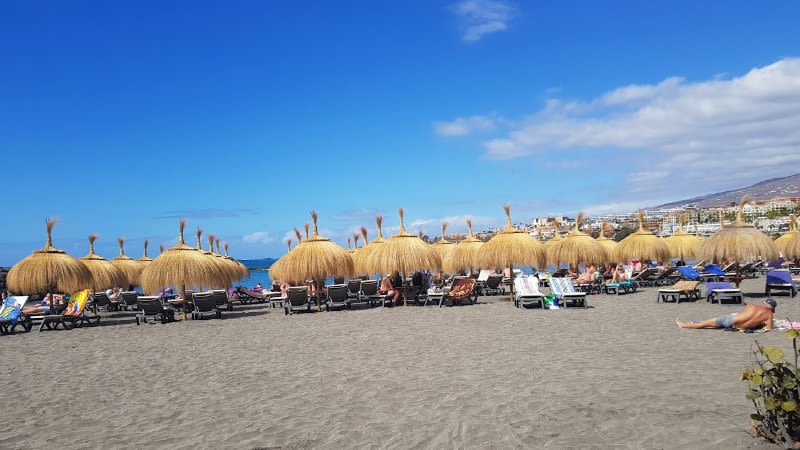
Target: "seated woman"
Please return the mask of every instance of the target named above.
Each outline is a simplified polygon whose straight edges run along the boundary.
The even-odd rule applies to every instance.
[[[583,273],[581,273],[578,277],[573,280],[574,285],[588,284],[593,283],[596,279],[598,275],[596,267],[592,264],[590,264]]]
[[[609,283],[615,283],[624,282],[628,281],[628,277],[623,265],[618,265],[617,266]]]
[[[386,276],[388,277],[383,278],[380,286],[379,293],[383,295],[390,296],[392,304],[394,304],[399,301],[400,295],[400,291],[395,289],[393,285],[391,276]]]
[[[29,315],[40,315],[45,314],[58,313],[64,303],[64,295],[60,294],[52,294],[52,302],[53,308],[51,308],[48,296],[46,296],[40,300],[29,300],[22,309],[22,313]]]

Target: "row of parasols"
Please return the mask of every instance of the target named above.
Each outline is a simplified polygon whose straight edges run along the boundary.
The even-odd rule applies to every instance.
[[[147,292],[156,292],[167,287],[180,287],[184,290],[186,286],[217,288],[224,288],[250,275],[246,267],[228,255],[228,244],[224,244],[225,254],[220,253],[220,240],[210,234],[207,251],[201,248],[202,229],[196,230],[197,244],[194,248],[184,243],[185,220],[180,221],[179,244],[164,251],[162,246],[160,255],[153,259],[147,256],[148,241],[144,240],[144,255],[137,260],[125,255],[123,238],[118,238],[119,256],[109,260],[93,252],[97,235],[89,235],[89,254],[77,259],[52,245],[52,231],[57,219],[47,219],[47,239],[45,247],[35,251],[11,268],[7,277],[7,285],[12,292],[26,294],[61,292],[74,292],[88,287],[96,291],[119,287],[140,286]]]
[[[361,227],[362,247],[347,250],[318,234],[317,213],[312,211],[313,233],[309,236],[307,224],[305,240],[299,230],[294,229],[299,243],[293,248],[288,240],[288,252],[272,265],[270,272],[272,279],[294,283],[303,283],[307,280],[323,281],[329,277],[346,277],[400,271],[404,276],[415,271],[424,270],[452,272],[485,268],[509,268],[519,264],[542,268],[547,264],[572,264],[641,260],[663,261],[675,258],[683,259],[696,258],[717,262],[730,261],[742,261],[755,258],[777,259],[781,251],[786,255],[800,255],[800,237],[794,228],[777,242],[743,219],[742,210],[748,199],[744,197],[739,205],[736,221],[722,226],[719,232],[707,239],[685,232],[682,218],[679,231],[664,240],[645,228],[643,214],[638,212],[639,229],[618,243],[604,235],[603,229],[597,240],[579,229],[584,214],[579,214],[574,229],[564,237],[554,238],[543,244],[536,238],[512,225],[509,205],[503,205],[508,225],[484,243],[473,234],[471,220],[466,221],[469,232],[465,239],[455,244],[445,239],[446,223],[442,227],[442,236],[431,245],[405,229],[403,208],[399,210],[400,225],[398,233],[385,240],[382,233],[382,216],[376,217],[377,237],[370,241],[365,227]]]

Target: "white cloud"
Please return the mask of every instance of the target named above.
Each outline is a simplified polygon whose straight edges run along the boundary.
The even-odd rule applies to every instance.
[[[462,30],[462,40],[466,42],[477,42],[486,35],[508,29],[508,22],[514,18],[517,14],[517,8],[512,4],[502,0],[463,0],[451,6],[451,10],[458,16]]]
[[[483,116],[477,115],[475,116],[457,118],[448,122],[438,122],[434,123],[434,130],[436,134],[446,137],[451,137],[464,136],[472,133],[481,132],[491,132],[496,130],[496,117],[492,116]]]
[[[258,231],[251,233],[247,234],[242,237],[243,242],[253,244],[271,244],[274,240],[269,232],[263,231]]]
[[[754,69],[738,77],[723,79],[716,77],[708,81],[690,82],[673,76],[657,84],[623,86],[588,101],[549,100],[543,108],[521,121],[503,136],[483,143],[489,158],[508,159],[535,154],[562,154],[567,150],[622,150],[605,159],[604,168],[618,167],[620,173],[627,174],[628,186],[643,192],[667,186],[684,189],[699,183],[702,189],[738,187],[743,183],[795,172],[800,160],[800,65],[800,59],[788,58],[767,66]]]

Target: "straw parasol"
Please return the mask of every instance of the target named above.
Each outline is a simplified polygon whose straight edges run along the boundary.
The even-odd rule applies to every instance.
[[[775,239],[775,243],[777,244],[780,251],[785,255],[787,246],[790,241],[798,234],[796,221],[796,217],[793,213],[789,217],[789,231]]]
[[[598,263],[607,261],[608,256],[604,246],[589,235],[580,230],[580,223],[583,217],[583,213],[579,212],[577,216],[574,230],[570,232],[567,236],[554,244],[548,250],[548,257],[552,257],[551,262],[560,263],[567,263],[576,267],[581,263]]]
[[[440,239],[433,244],[433,248],[437,253],[442,262],[443,270],[448,272],[455,270],[449,266],[444,262],[448,261],[456,245],[445,238],[445,232],[449,225],[448,221],[443,221],[441,225],[442,233]]]
[[[164,253],[164,246],[163,244],[159,244],[159,255]]]
[[[679,219],[679,230],[669,237],[665,239],[671,257],[683,260],[696,257],[697,251],[702,243],[701,239],[695,235],[687,233],[684,229],[685,218],[682,214]]]
[[[325,279],[331,276],[341,276],[348,277],[353,275],[353,262],[346,250],[329,239],[318,235],[318,215],[316,211],[312,211],[313,231],[312,235],[279,259],[275,264],[280,266],[280,275],[288,280],[299,282],[310,279],[323,284]]]
[[[229,255],[229,243],[225,241],[224,245],[225,255],[222,257],[226,260],[232,263],[235,267],[235,272],[236,277],[231,281],[235,281],[250,277],[250,273],[248,268],[242,263]],[[222,256],[219,252],[219,245],[217,241],[217,254]]]
[[[121,236],[117,238],[120,251],[119,255],[111,260],[112,264],[123,272],[126,278],[126,285],[122,287],[134,286],[138,284],[140,275],[144,267],[143,264],[126,255],[124,251],[124,237]]]
[[[478,253],[478,265],[484,268],[510,268],[513,280],[513,265],[528,265],[542,268],[546,263],[547,257],[545,248],[538,240],[521,230],[514,228],[510,216],[510,205],[506,203],[503,207],[507,220],[507,227],[500,231],[481,247]],[[512,281],[510,292],[510,298],[513,302],[513,283]]]
[[[97,234],[90,234],[88,238],[89,242],[89,254],[79,259],[88,268],[92,275],[92,282],[90,286],[94,291],[98,291],[118,287],[122,287],[126,285],[127,279],[126,275],[118,268],[103,257],[94,253],[94,243],[97,238]]]
[[[55,248],[52,243],[52,229],[57,222],[57,218],[50,218],[46,220],[47,238],[45,247],[35,251],[12,267],[7,275],[7,284],[10,291],[29,295],[46,292],[51,295],[53,291],[71,293],[87,287],[92,283],[92,275],[88,268],[79,260],[69,255],[65,251]],[[52,296],[48,295],[51,307],[52,307]]]
[[[552,252],[552,249],[564,239],[561,236],[559,231],[557,231],[553,238],[550,239],[544,243],[544,247],[546,251],[547,263],[557,266],[559,265],[559,263]]]
[[[396,270],[403,274],[403,281],[409,273],[421,270],[440,270],[442,263],[440,257],[431,245],[424,242],[416,235],[407,232],[404,225],[404,209],[399,207],[400,228],[399,232],[388,239],[382,244],[378,245],[368,256],[364,263],[366,267],[372,269],[371,272],[389,273]],[[404,294],[404,304],[408,303]]]
[[[286,260],[285,258],[279,258],[269,268],[270,277],[273,281],[290,282],[303,282],[306,280],[290,280],[286,279],[283,270]],[[296,248],[303,242],[300,230],[295,226],[294,231],[297,238],[297,243]],[[288,239],[287,242],[288,249],[287,250],[287,254],[293,250],[291,246],[292,239]]]
[[[145,291],[154,292],[169,286],[179,287],[183,298],[186,298],[186,286],[200,287],[220,284],[220,273],[213,266],[209,264],[205,256],[196,248],[186,245],[184,238],[185,220],[179,220],[179,241],[177,245],[168,249],[145,267],[140,276],[140,285]]]
[[[790,259],[800,259],[800,233],[796,233],[785,245],[783,252],[784,257]]]
[[[774,241],[751,224],[745,223],[743,219],[743,207],[750,202],[746,195],[739,203],[737,210],[736,221],[724,226],[719,231],[704,241],[698,252],[698,257],[718,263],[728,261],[743,261],[751,258],[760,257],[771,260],[779,257],[779,248]]]
[[[213,271],[218,275],[213,279],[209,279],[205,286],[212,288],[220,288],[228,286],[233,275],[230,266],[220,258],[217,258],[213,252],[213,245],[214,239],[211,235],[209,240],[210,246],[209,250],[203,250],[201,240],[203,230],[199,226],[196,230],[196,249],[204,257],[204,263]]]
[[[620,242],[615,250],[613,257],[616,261],[643,260],[663,261],[669,259],[670,255],[669,249],[663,240],[650,232],[644,229],[644,213],[640,210],[638,214],[639,229],[625,238]]]
[[[138,261],[143,264],[146,265],[152,261],[152,258],[149,258],[147,252],[148,246],[149,244],[149,240],[144,240],[143,247],[143,256],[136,261]],[[162,248],[162,252],[163,254],[163,250]]]
[[[601,226],[600,234],[597,240],[605,249],[607,255],[610,259],[614,252],[617,246],[617,242],[610,238],[605,236],[605,230],[609,225],[607,221],[604,221]]]
[[[370,274],[381,273],[380,268],[370,266],[366,263],[371,260],[372,253],[376,251],[379,246],[383,245],[387,241],[383,238],[382,231],[383,216],[377,214],[376,219],[377,231],[378,237],[368,242],[365,237],[365,241],[366,245],[362,247],[355,261],[355,267],[356,273],[365,274]]]
[[[454,246],[453,250],[443,262],[443,268],[448,271],[467,270],[476,270],[481,267],[477,261],[479,251],[483,244],[481,240],[475,237],[472,227],[472,222],[471,218],[467,218],[466,223],[469,232],[466,238]]]

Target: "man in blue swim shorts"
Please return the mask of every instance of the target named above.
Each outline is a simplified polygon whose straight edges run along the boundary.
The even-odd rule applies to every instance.
[[[696,329],[714,329],[741,330],[743,331],[761,329],[768,331],[773,328],[773,317],[777,302],[772,299],[767,299],[763,305],[754,305],[750,304],[746,305],[742,311],[738,313],[727,314],[711,319],[699,322],[689,322],[676,320],[676,325],[681,328]]]

